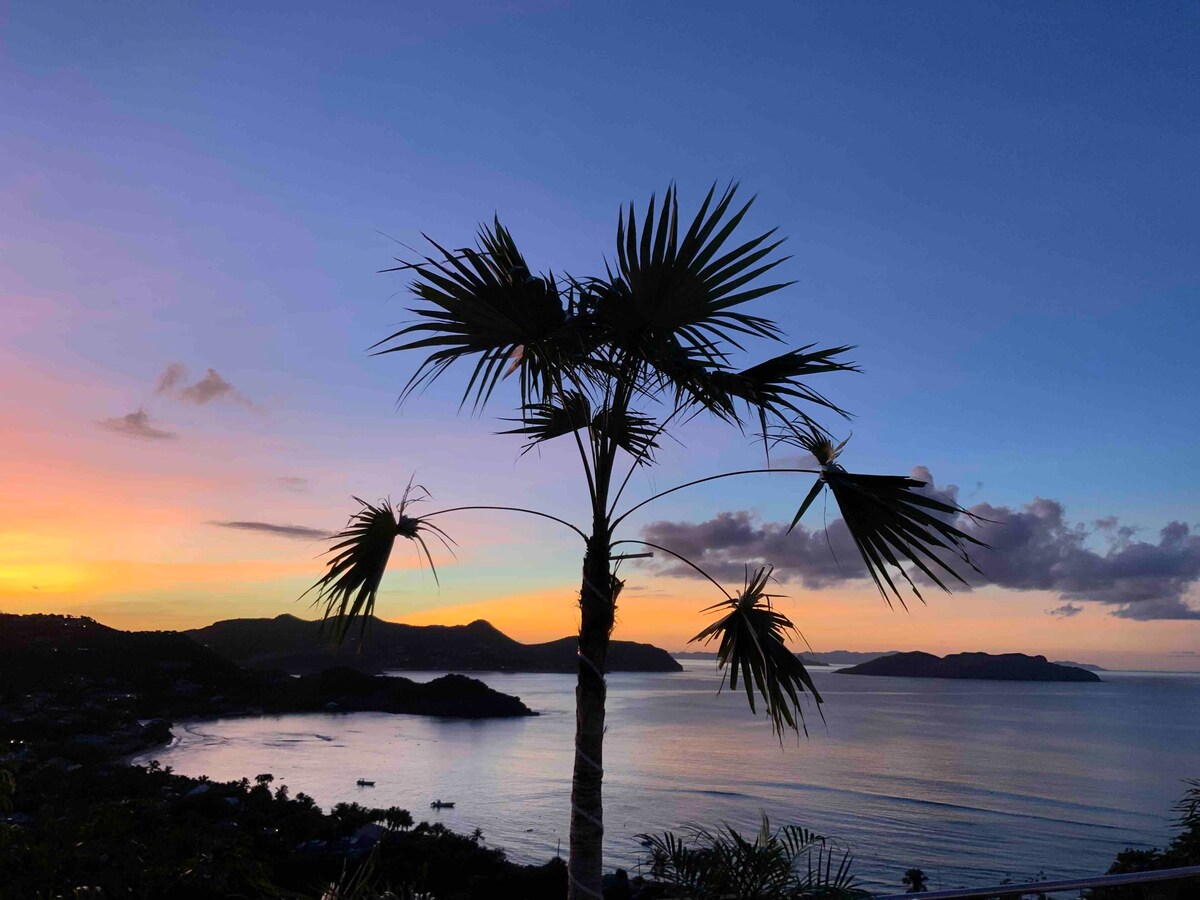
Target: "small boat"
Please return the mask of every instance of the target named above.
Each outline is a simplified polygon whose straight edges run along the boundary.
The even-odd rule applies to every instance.
[[[451,801],[443,801],[439,799],[430,803],[430,808],[435,809],[451,809],[455,807],[455,802]]]
[[[359,778],[356,783],[358,787],[375,787],[375,781],[363,779]]]

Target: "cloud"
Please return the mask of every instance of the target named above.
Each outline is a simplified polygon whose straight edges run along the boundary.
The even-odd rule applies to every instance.
[[[256,407],[254,403],[218,373],[215,369],[209,368],[203,378],[189,385],[187,370],[183,363],[173,362],[168,364],[158,378],[155,390],[155,395],[167,395],[186,403],[202,406],[216,400],[230,400],[251,408]]]
[[[173,362],[168,365],[160,375],[157,381],[155,391],[155,395],[173,393],[178,387],[186,381],[187,374],[186,369],[181,363]]]
[[[150,423],[150,417],[142,407],[137,410],[124,416],[102,420],[97,423],[100,428],[130,437],[146,440],[173,440],[178,436],[174,433],[153,427]]]
[[[968,528],[993,548],[972,553],[983,574],[965,573],[973,586],[991,585],[1017,591],[1038,590],[1056,592],[1062,601],[1090,601],[1110,606],[1114,616],[1139,620],[1166,619],[1200,619],[1200,610],[1189,604],[1187,597],[1200,585],[1200,535],[1183,522],[1171,522],[1160,530],[1157,541],[1137,540],[1136,530],[1109,516],[1089,526],[1069,523],[1062,503],[1038,497],[1018,509],[981,502],[970,507],[970,512],[992,521]],[[831,517],[827,529],[798,527],[788,535],[786,523],[761,522],[747,511],[730,511],[701,523],[657,521],[644,528],[644,539],[679,552],[720,579],[740,581],[746,563],[769,562],[775,566],[777,576],[798,581],[810,589],[826,588],[868,576],[843,520]],[[929,482],[925,491],[956,500],[958,487],[935,488],[926,468],[916,467],[912,477]],[[665,563],[664,574],[687,576],[695,574],[683,563]],[[811,508],[809,516],[821,515],[821,501]],[[1097,540],[1108,545],[1102,550],[1091,549]]]
[[[227,397],[249,405],[249,401],[236,390],[233,385],[220,376],[216,370],[209,368],[204,378],[185,388],[179,394],[180,399],[198,405],[205,405],[214,400]]]
[[[307,491],[310,483],[308,478],[289,476],[280,476],[275,479],[278,484],[286,490],[293,492],[300,493]]]
[[[1073,603],[1068,602],[1052,609],[1046,611],[1048,615],[1055,617],[1066,618],[1071,618],[1076,616],[1083,612],[1083,607]]]
[[[329,532],[304,526],[292,525],[285,525],[252,521],[215,521],[208,523],[216,526],[225,528],[262,533],[285,537],[310,540],[329,538]]]

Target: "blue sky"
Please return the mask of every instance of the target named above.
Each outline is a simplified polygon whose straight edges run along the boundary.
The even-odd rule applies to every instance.
[[[403,280],[373,273],[425,232],[457,246],[470,240],[476,222],[498,211],[538,267],[594,272],[612,247],[617,207],[677,182],[690,209],[712,182],[734,179],[759,196],[752,223],[785,232],[795,286],[764,304],[798,342],[856,343],[866,375],[837,377],[822,387],[856,414],[848,465],[903,473],[920,464],[973,500],[1017,508],[1038,496],[1057,499],[1077,523],[1113,515],[1151,535],[1171,520],[1200,521],[1195,407],[1200,375],[1193,346],[1200,290],[1197,76],[1200,12],[1185,3],[668,4],[654,3],[354,4],[352,10],[308,4],[78,5],[16,2],[0,7],[0,278],[19,323],[4,351],[7,373],[66,427],[128,413],[142,403],[163,423],[152,396],[154,378],[171,361],[220,372],[260,410],[229,408],[195,423],[243,463],[309,472],[315,488],[301,499],[204,495],[220,518],[249,517],[253,504],[280,503],[256,517],[324,524],[352,492],[398,491],[410,470],[455,478],[445,447],[482,478],[429,487],[454,497],[513,488],[565,509],[566,461],[541,478],[503,438],[478,439],[490,426],[455,420],[448,387],[393,411],[408,366],[362,352],[404,316]],[[771,519],[788,514],[771,484],[739,484],[663,505],[661,517],[703,520],[719,510],[754,509]],[[753,447],[701,425],[668,458],[661,480],[753,459]],[[500,560],[474,566],[471,586],[521,580]],[[181,479],[198,466],[182,440],[172,451]],[[141,456],[111,478],[166,464]],[[550,565],[546,585],[575,567]]]

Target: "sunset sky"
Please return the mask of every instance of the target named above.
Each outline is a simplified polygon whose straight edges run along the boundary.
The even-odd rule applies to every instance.
[[[1196,97],[1200,11],[1191,4],[754,4],[545,2],[347,4],[335,20],[306,4],[0,3],[0,611],[83,613],[120,628],[186,628],[229,617],[311,613],[294,599],[320,573],[321,533],[338,529],[361,497],[398,496],[414,473],[440,506],[515,503],[583,522],[585,491],[571,455],[554,448],[524,456],[497,416],[457,415],[457,379],[395,407],[415,360],[365,352],[407,318],[405,278],[375,273],[430,235],[455,247],[472,241],[476,223],[498,212],[536,268],[590,274],[612,256],[618,206],[677,183],[689,214],[715,179],[760,195],[748,227],[788,234],[786,274],[799,283],[761,304],[797,344],[854,344],[865,374],[831,375],[817,386],[856,415],[852,423],[825,422],[850,441],[842,459],[851,471],[906,473],[923,466],[938,486],[999,522],[973,588],[891,611],[838,545],[839,523],[817,503],[799,534],[779,535],[811,482],[787,475],[731,480],[672,496],[630,520],[627,536],[670,537],[736,587],[744,560],[779,565],[785,607],[815,649],[1021,650],[1115,666],[1200,669],[1200,369],[1195,344],[1200,315],[1200,117]],[[440,585],[400,546],[378,612],[396,622],[457,623],[483,617],[522,640],[554,639],[574,630],[579,541],[553,523],[476,512],[439,520],[458,542],[457,559],[439,558]],[[702,627],[715,590],[659,561],[629,566],[616,635],[678,649]],[[694,477],[762,462],[753,440],[712,422],[696,421],[664,448],[653,474],[634,478],[631,500]]]

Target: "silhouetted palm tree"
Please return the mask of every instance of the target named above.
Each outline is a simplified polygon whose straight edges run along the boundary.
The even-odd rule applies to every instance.
[[[687,829],[683,837],[673,832],[637,835],[643,846],[650,851],[651,876],[695,900],[805,900],[857,900],[870,897],[866,891],[857,887],[852,852],[798,825],[773,829],[764,813],[759,830],[753,835],[744,834],[727,824],[715,830],[694,826]]]
[[[921,868],[914,867],[906,870],[903,877],[902,882],[909,893],[918,893],[928,890],[928,878]]]
[[[526,438],[526,450],[557,438],[575,444],[590,498],[589,518],[583,528],[544,512],[516,507],[459,507],[416,516],[412,505],[429,495],[411,482],[399,502],[364,503],[334,540],[327,572],[313,587],[339,641],[358,617],[365,629],[396,537],[414,540],[432,567],[427,539],[450,540],[432,518],[469,509],[505,509],[551,519],[571,529],[584,542],[578,651],[576,747],[571,805],[569,877],[572,898],[601,897],[602,781],[606,657],[622,580],[617,577],[621,545],[644,543],[617,535],[629,515],[658,497],[712,480],[774,471],[817,476],[799,503],[793,527],[826,486],[831,490],[870,575],[884,597],[901,599],[894,575],[919,592],[901,565],[911,565],[944,589],[943,577],[958,577],[945,556],[967,559],[965,545],[976,540],[953,524],[963,509],[919,492],[924,483],[906,477],[851,474],[836,461],[842,449],[809,413],[845,413],[805,381],[811,376],[858,370],[844,358],[850,346],[819,348],[811,343],[739,369],[734,360],[749,341],[781,341],[784,335],[774,322],[746,311],[750,303],[788,285],[760,281],[781,262],[772,230],[743,241],[730,240],[752,204],[733,207],[736,186],[718,195],[713,188],[681,235],[676,192],[670,187],[658,215],[653,197],[640,227],[633,206],[618,218],[615,260],[595,277],[534,277],[512,237],[498,220],[480,229],[477,247],[450,250],[430,240],[434,255],[387,270],[412,272],[417,321],[377,343],[375,352],[423,354],[400,399],[461,366],[469,371],[462,401],[481,411],[509,375],[519,394],[515,433]],[[806,669],[785,644],[793,623],[772,607],[767,566],[749,572],[744,590],[734,595],[669,547],[645,545],[680,559],[714,584],[726,598],[719,606],[726,615],[695,638],[719,641],[719,662],[734,689],[740,676],[753,710],[757,692],[776,730],[803,727],[801,694],[821,702]],[[674,487],[622,509],[619,504],[634,472],[655,462],[655,452],[667,432],[702,412],[737,428],[757,427],[764,450],[782,441],[812,453],[819,468],[751,469],[722,473]]]
[[[412,826],[414,821],[409,811],[406,809],[392,806],[387,809],[384,821],[386,826],[392,830],[406,830]]]

